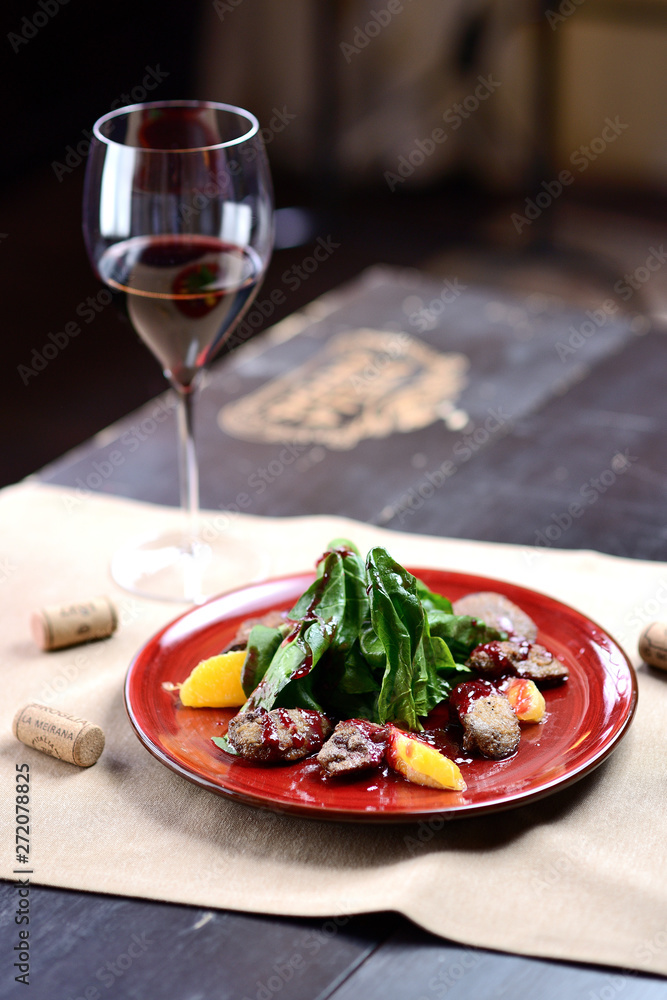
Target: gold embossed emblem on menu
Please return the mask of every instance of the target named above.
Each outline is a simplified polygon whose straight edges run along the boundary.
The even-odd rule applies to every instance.
[[[297,442],[323,445],[336,450],[351,449],[363,439],[386,437],[419,429],[447,416],[451,412],[467,381],[468,358],[459,353],[442,353],[406,334],[363,329],[334,335],[322,350],[298,367],[223,408],[218,417],[222,430],[236,438],[261,442]]]

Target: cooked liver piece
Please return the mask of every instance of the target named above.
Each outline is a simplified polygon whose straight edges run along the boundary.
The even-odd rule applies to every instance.
[[[239,755],[253,761],[267,763],[297,761],[319,750],[334,728],[328,717],[319,712],[302,709],[275,709],[270,711],[260,708],[241,713],[230,720],[227,733],[229,741]]]
[[[532,642],[537,638],[537,627],[530,617],[519,607],[503,595],[493,592],[476,592],[459,599],[453,605],[454,613],[460,615],[467,615],[482,621],[488,625],[504,631],[513,636],[525,638]]]
[[[498,759],[508,757],[516,751],[520,740],[520,725],[509,701],[505,696],[498,694],[479,698],[473,702],[468,712],[461,719],[464,731],[463,742],[463,752],[470,753],[477,751],[487,758]]]
[[[473,650],[466,664],[484,676],[498,676],[509,673],[531,680],[543,686],[561,683],[568,678],[568,668],[540,644],[514,641],[498,641],[482,645]]]
[[[319,752],[317,759],[326,775],[331,776],[355,773],[378,767],[383,761],[387,743],[387,728],[364,720],[354,719],[338,723],[333,734],[327,741]]]

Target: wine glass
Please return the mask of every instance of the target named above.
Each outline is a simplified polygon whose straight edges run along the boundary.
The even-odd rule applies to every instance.
[[[111,568],[114,579],[124,588],[144,596],[198,603],[229,585],[229,565],[233,540],[230,532],[200,534],[198,519],[198,473],[193,434],[193,399],[204,369],[224,345],[257,292],[271,255],[273,239],[273,207],[270,174],[257,119],[250,112],[230,105],[198,101],[164,101],[128,106],[104,115],[96,122],[86,172],[83,211],[84,236],[89,257],[98,275],[124,303],[137,333],[156,357],[178,397],[179,464],[181,501],[185,513],[183,530],[129,544],[114,555]],[[235,553],[248,577],[252,552]]]

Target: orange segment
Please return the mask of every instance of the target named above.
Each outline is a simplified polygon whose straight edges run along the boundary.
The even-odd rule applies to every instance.
[[[434,747],[408,736],[397,729],[392,729],[386,756],[388,764],[409,781],[430,787],[463,791],[467,786],[457,765]]]
[[[180,700],[185,707],[210,707],[221,708],[242,706],[246,699],[241,683],[241,672],[245,658],[245,650],[240,650],[217,655],[201,661],[192,671],[180,688]]]
[[[514,678],[506,688],[505,693],[513,708],[520,722],[527,722],[536,723],[541,721],[545,715],[546,707],[545,700],[541,692],[532,680],[520,678]]]

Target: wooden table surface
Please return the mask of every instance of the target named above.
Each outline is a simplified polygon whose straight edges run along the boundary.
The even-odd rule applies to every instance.
[[[520,300],[493,289],[469,288],[447,303],[444,284],[415,274],[379,271],[326,301],[320,319],[288,338],[289,329],[244,355],[241,351],[214,368],[200,401],[197,430],[202,476],[202,506],[228,510],[245,494],[250,514],[337,513],[406,531],[566,548],[591,548],[623,556],[667,561],[667,396],[664,373],[667,344],[659,330],[641,336],[621,318],[607,319],[589,335],[586,315],[553,299]],[[37,887],[30,890],[33,914],[31,986],[24,994],[6,969],[0,983],[0,998],[26,995],[51,1000],[164,997],[170,1000],[302,1000],[486,998],[591,1000],[619,995],[625,1000],[667,998],[667,982],[631,971],[583,966],[478,950],[435,938],[394,913],[329,919],[283,919]],[[471,363],[467,386],[456,403],[458,415],[382,439],[362,439],[350,449],[321,444],[316,427],[293,461],[277,468],[277,442],[245,440],[222,433],[217,419],[222,406],[305,364],[316,365],[322,351],[340,335],[361,328],[409,333],[435,351],[466,353]],[[169,504],[177,503],[175,427],[169,404],[153,402],[42,472],[43,481]],[[5,939],[14,925],[15,886],[0,883],[0,928]],[[457,467],[443,487],[422,490],[426,474],[450,459]],[[121,449],[124,461],[101,483],[92,475],[112,448]]]

